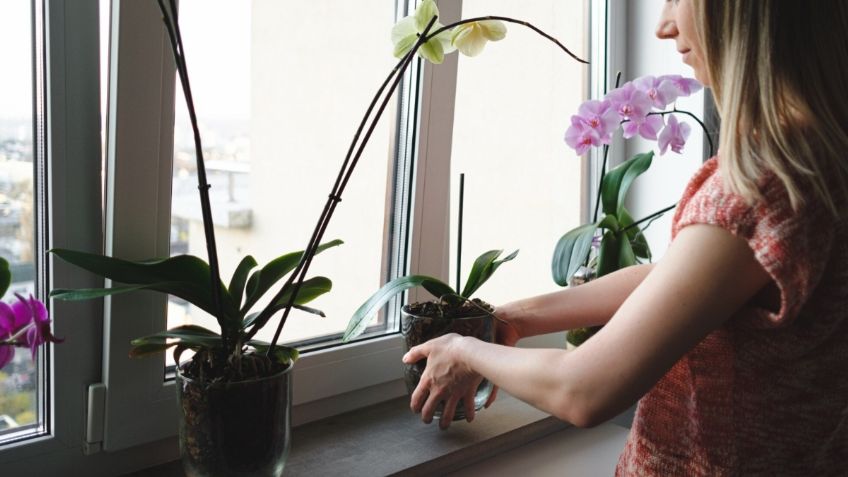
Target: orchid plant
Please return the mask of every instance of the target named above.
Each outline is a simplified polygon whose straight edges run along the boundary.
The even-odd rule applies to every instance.
[[[582,267],[584,274],[583,279],[602,276],[622,268],[651,260],[651,252],[643,232],[655,220],[676,206],[667,207],[636,221],[624,205],[627,194],[635,179],[650,168],[654,155],[653,151],[639,154],[606,172],[606,162],[613,136],[621,127],[623,137],[627,139],[638,136],[657,142],[660,156],[669,151],[680,154],[691,132],[691,127],[686,122],[678,120],[677,115],[689,116],[707,133],[705,125],[698,117],[688,111],[677,109],[675,105],[678,98],[687,97],[703,88],[696,80],[676,75],[641,77],[616,88],[600,100],[590,100],[582,103],[565,134],[565,142],[579,155],[585,155],[592,147],[603,147],[603,159],[601,179],[592,222],[574,228],[561,237],[555,248],[552,263],[553,280],[561,286],[568,286]],[[569,333],[570,341],[576,346],[593,334],[582,330],[572,335],[580,337],[576,343]],[[712,142],[706,133],[712,152]],[[599,217],[599,206],[604,214]]]
[[[60,343],[64,341],[52,335],[50,328],[50,321],[48,312],[44,304],[32,296],[26,297],[19,294],[15,294],[17,301],[9,304],[0,301],[0,370],[14,358],[15,347],[29,348],[34,361],[39,346],[49,342]],[[4,296],[11,283],[11,275],[8,261],[0,257],[0,296]]]
[[[456,289],[436,278],[424,275],[411,275],[399,277],[388,282],[363,303],[354,313],[342,338],[344,342],[350,341],[364,332],[370,320],[378,310],[382,308],[392,297],[409,289],[420,286],[430,293],[438,302],[448,305],[460,305],[465,302],[471,302],[471,297],[494,273],[504,263],[512,260],[518,255],[518,249],[499,260],[503,250],[490,250],[479,256],[473,264],[463,288],[458,282]],[[480,306],[480,310],[488,314],[492,312]]]
[[[192,363],[202,362],[213,376],[239,376],[230,372],[234,366],[240,369],[244,357],[267,365],[268,360],[287,365],[297,357],[297,350],[276,344],[292,308],[321,313],[302,304],[330,290],[330,280],[324,277],[305,278],[315,254],[341,243],[337,240],[322,244],[323,235],[370,137],[400,82],[416,55],[435,63],[442,63],[445,55],[455,50],[470,56],[480,53],[488,41],[498,41],[506,35],[504,22],[520,24],[535,31],[552,42],[577,61],[584,63],[557,40],[528,23],[505,17],[490,16],[468,19],[445,25],[438,22],[439,12],[434,0],[423,0],[413,14],[400,21],[391,32],[395,54],[400,60],[376,92],[359,125],[308,244],[303,251],[282,256],[251,274],[257,263],[250,255],[240,263],[227,287],[220,279],[215,239],[202,151],[174,0],[157,0],[164,19],[193,128],[197,161],[198,179],[208,260],[186,255],[163,259],[137,262],[67,250],[53,250],[57,256],[78,266],[126,285],[106,289],[84,290],[54,290],[52,296],[64,299],[87,299],[144,289],[157,291],[181,297],[212,314],[218,321],[221,333],[191,325],[182,326],[133,341],[133,355],[156,353],[175,346],[176,361],[185,348],[198,351]],[[271,343],[257,342],[252,337],[278,313],[282,313]],[[257,312],[250,312],[258,299],[286,275],[286,280],[266,306]]]

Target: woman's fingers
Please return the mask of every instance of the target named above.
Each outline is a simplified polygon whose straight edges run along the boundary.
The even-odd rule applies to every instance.
[[[425,358],[429,355],[429,349],[426,344],[419,345],[412,348],[402,357],[402,362],[406,364],[411,364]]]
[[[421,418],[424,423],[429,424],[432,422],[435,412],[438,406],[444,399],[444,392],[442,391],[431,390],[430,393],[421,409]]]
[[[476,411],[475,408],[475,398],[477,387],[476,385],[467,391],[464,397],[463,395],[463,403],[465,414],[466,421],[470,423],[474,420]]]
[[[430,393],[429,382],[424,379],[422,379],[412,394],[410,400],[410,409],[415,413],[420,413]]]
[[[455,396],[450,396],[446,401],[441,415],[439,421],[439,427],[444,430],[448,428],[453,420],[456,410],[457,404],[458,406],[459,397]]]
[[[496,399],[499,390],[498,386],[493,386],[492,392],[491,393],[484,406],[484,408],[488,408]]]

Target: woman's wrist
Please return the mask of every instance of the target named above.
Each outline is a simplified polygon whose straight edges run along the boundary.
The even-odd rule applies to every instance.
[[[517,302],[511,302],[497,307],[494,313],[497,318],[498,319],[512,328],[519,339],[526,337],[522,324],[523,323],[522,316],[523,316],[522,309]]]

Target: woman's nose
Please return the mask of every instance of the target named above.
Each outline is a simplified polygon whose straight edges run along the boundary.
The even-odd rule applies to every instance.
[[[672,10],[675,6],[670,2],[666,2],[659,20],[655,33],[658,38],[663,39],[671,39],[677,36],[678,32],[675,19]]]

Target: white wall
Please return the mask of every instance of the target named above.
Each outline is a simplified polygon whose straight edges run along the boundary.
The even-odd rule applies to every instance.
[[[698,124],[690,119],[685,119],[692,127],[692,133],[681,155],[669,151],[663,156],[656,156],[650,169],[635,182],[629,197],[629,208],[637,220],[678,201],[689,179],[701,165],[704,136]],[[659,40],[654,33],[664,1],[647,1],[629,2],[628,7],[626,55],[627,61],[626,71],[623,77],[629,80],[645,75],[679,74],[692,77],[691,67],[682,63],[673,40]],[[646,232],[655,261],[665,252],[670,239],[671,221],[673,210],[655,222]],[[702,91],[689,98],[680,99],[678,109],[687,110],[703,118],[704,93]],[[627,158],[653,148],[658,153],[655,142],[634,138],[627,142]],[[684,115],[679,115],[678,120],[684,119]]]

